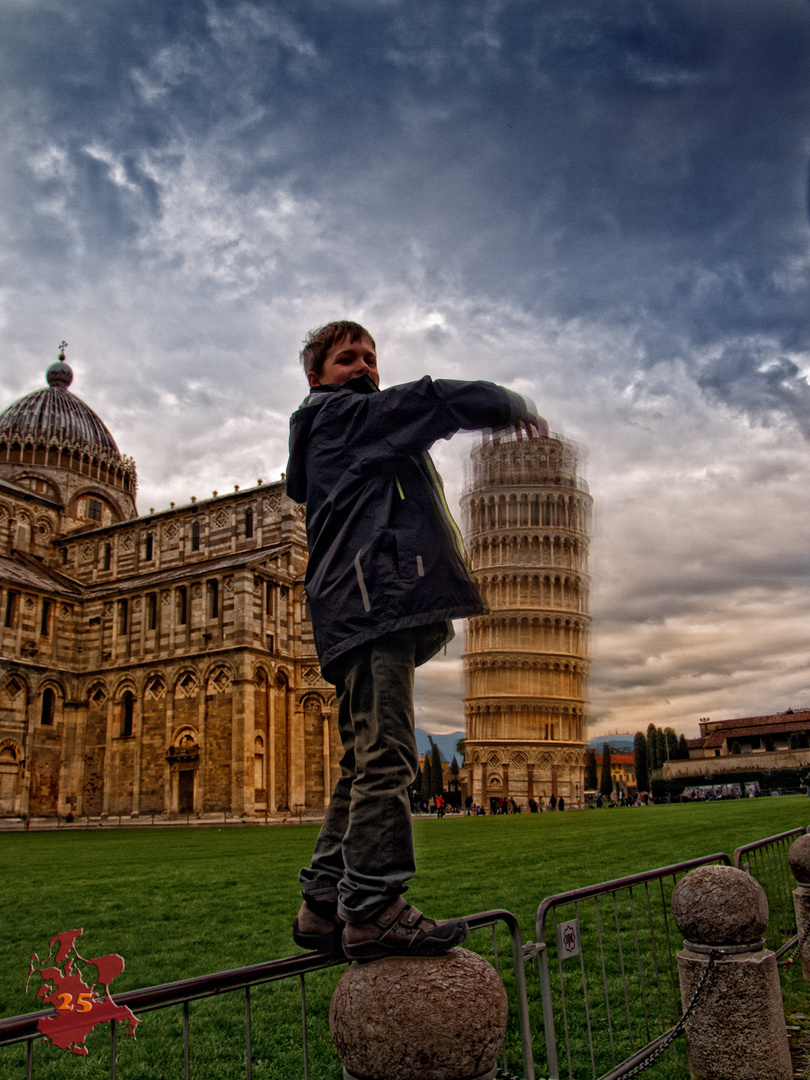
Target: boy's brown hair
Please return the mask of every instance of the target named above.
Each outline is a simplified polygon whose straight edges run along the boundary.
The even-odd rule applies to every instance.
[[[365,336],[376,350],[376,344],[370,333],[358,323],[346,320],[332,322],[309,332],[304,339],[304,347],[300,354],[300,360],[306,373],[313,372],[317,375],[321,376],[324,361],[328,352],[336,342],[347,336],[352,344]]]

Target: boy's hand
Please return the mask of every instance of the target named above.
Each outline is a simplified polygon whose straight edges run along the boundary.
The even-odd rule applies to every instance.
[[[543,418],[536,414],[534,414],[518,422],[515,426],[515,432],[519,438],[547,437],[549,433],[548,423]]]

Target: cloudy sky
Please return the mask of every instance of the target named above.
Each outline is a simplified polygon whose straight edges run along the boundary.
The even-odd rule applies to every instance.
[[[40,387],[64,337],[77,393],[100,414],[139,469],[141,512],[279,475],[285,464],[287,417],[305,392],[297,357],[304,331],[338,316],[362,320],[376,336],[384,384],[433,375],[491,378],[532,396],[552,427],[588,445],[587,476],[594,496],[592,732],[634,731],[652,721],[693,735],[699,717],[725,718],[810,706],[808,651],[810,493],[808,165],[810,161],[810,2],[804,0],[255,0],[5,0],[0,7],[0,105],[4,145],[0,163],[0,402]],[[462,727],[458,646],[419,676],[419,724],[436,732]],[[453,498],[460,494],[462,439],[437,454]]]

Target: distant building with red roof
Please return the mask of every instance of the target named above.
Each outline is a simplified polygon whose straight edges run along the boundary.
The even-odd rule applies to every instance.
[[[664,777],[668,779],[702,773],[762,769],[803,768],[810,765],[810,707],[776,714],[714,721],[707,718],[699,720],[701,737],[687,740],[689,760],[667,762],[663,768]]]
[[[720,757],[734,753],[752,753],[799,749],[798,742],[810,747],[810,709],[792,710],[783,713],[718,721],[700,720],[701,739],[689,741],[690,758]],[[693,748],[692,743],[698,744]]]

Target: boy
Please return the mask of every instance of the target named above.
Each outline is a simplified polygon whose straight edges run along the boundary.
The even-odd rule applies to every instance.
[[[310,864],[299,874],[304,902],[292,928],[294,941],[305,948],[343,952],[351,959],[373,959],[388,955],[438,956],[464,940],[468,929],[462,920],[432,921],[401,898],[415,870],[408,790],[418,767],[413,711],[413,669],[433,656],[452,636],[451,619],[483,614],[486,610],[470,572],[457,529],[447,509],[441,481],[427,452],[431,444],[458,431],[522,426],[530,436],[542,425],[532,406],[518,395],[490,383],[424,379],[380,391],[375,342],[360,324],[341,320],[309,333],[300,357],[312,391],[291,419],[286,486],[290,498],[307,504],[308,564],[306,590],[323,676],[336,687],[339,731],[344,751],[340,773]]]

